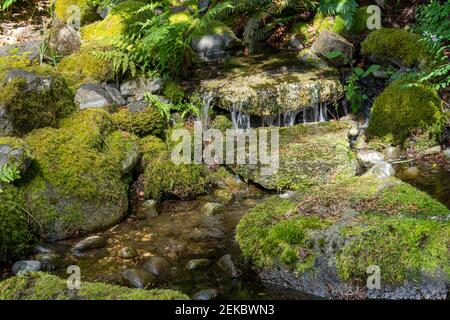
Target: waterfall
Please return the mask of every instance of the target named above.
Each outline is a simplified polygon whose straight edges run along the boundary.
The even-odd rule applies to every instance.
[[[208,128],[209,124],[209,116],[211,105],[214,95],[212,91],[210,91],[203,94],[202,101],[202,105],[200,117],[204,129]]]
[[[231,114],[232,121],[234,129],[250,129],[251,127],[250,119],[250,115],[247,115],[241,112],[242,108],[242,102],[232,103]]]

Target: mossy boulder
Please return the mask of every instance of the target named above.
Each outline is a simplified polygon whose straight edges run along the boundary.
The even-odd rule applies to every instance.
[[[49,67],[43,66],[36,66],[23,69],[11,69],[3,73],[2,86],[0,89],[0,135],[22,135],[28,133],[34,129],[49,126],[57,126],[61,118],[65,117],[75,110],[75,106],[73,102],[73,93],[68,87],[65,80],[58,74]]]
[[[142,289],[131,289],[114,285],[94,282],[82,282],[79,290],[67,290],[67,281],[52,275],[40,272],[12,277],[0,283],[0,300],[71,300],[75,299],[80,300],[188,300],[187,296],[180,292],[171,290],[159,289],[144,290]]]
[[[445,299],[448,293],[447,286],[450,281],[450,267],[448,256],[450,245],[450,224],[448,220],[450,210],[424,193],[394,178],[381,179],[371,176],[350,178],[337,184],[317,186],[286,199],[271,198],[253,209],[242,219],[237,228],[237,239],[245,257],[251,259],[260,270],[260,275],[264,281],[321,296],[339,298],[344,297],[398,299]],[[381,290],[372,290],[365,287],[370,266],[379,266],[381,273]]]
[[[354,176],[358,167],[356,157],[350,149],[347,134],[350,126],[347,122],[333,122],[305,125],[299,125],[290,127],[280,128],[279,135],[279,168],[274,174],[262,176],[261,165],[241,165],[229,166],[247,181],[252,181],[270,190],[301,190],[316,185],[320,185],[338,181]]]
[[[96,53],[99,53],[108,49],[108,47],[97,43],[90,43],[81,46],[80,51],[63,58],[56,68],[66,79],[71,88],[75,90],[79,88],[82,84],[89,83],[102,83],[112,79],[113,75],[112,64],[100,58]]]
[[[235,59],[226,67],[221,77],[201,81],[200,90],[211,92],[213,100],[212,105],[216,106],[229,111],[239,111],[247,115],[261,116],[268,116],[306,109],[317,103],[333,102],[343,96],[343,87],[339,80],[339,74],[335,69],[328,67],[317,68],[301,61],[295,56],[287,55],[285,56],[275,56],[270,59],[260,57],[246,62]]]
[[[163,138],[166,126],[166,122],[158,111],[150,106],[144,110],[140,112],[134,112],[127,109],[122,109],[112,115],[112,120],[115,126],[120,130],[134,133],[135,134],[140,137],[151,135]]]
[[[146,3],[137,1],[124,1],[113,7],[105,19],[85,26],[80,31],[82,40],[86,42],[101,42],[105,44],[111,44],[132,27],[132,24],[145,19],[146,13],[136,14],[134,13]]]
[[[79,24],[84,25],[90,23],[100,18],[100,17],[97,13],[95,5],[93,5],[91,0],[53,0],[54,10],[55,17],[61,22],[68,24],[73,24],[77,22],[75,19],[79,19]]]
[[[143,177],[145,196],[156,200],[162,197],[176,197],[182,199],[186,199],[193,198],[206,192],[208,185],[206,175],[207,171],[204,165],[190,164],[175,164],[171,159],[171,153],[167,145],[161,140],[153,136],[149,136],[141,140],[141,146],[144,172]]]
[[[372,31],[366,39],[361,45],[361,53],[366,56],[375,63],[393,64],[402,67],[424,66],[430,59],[425,44],[419,40],[421,40],[421,36],[402,29],[386,28]]]
[[[30,149],[24,141],[18,138],[14,137],[0,137],[0,168],[6,165],[10,167],[14,168],[22,175],[26,172],[30,165],[33,158],[33,156]]]
[[[12,185],[0,183],[0,266],[4,263],[11,262],[15,259],[19,259],[28,253],[33,237],[29,227],[28,216],[26,209],[27,207],[23,193],[19,189]]]
[[[136,138],[129,134],[115,133],[113,127],[110,115],[104,110],[86,110],[74,114],[62,122],[59,129],[47,128],[37,130],[28,135],[25,140],[32,150],[35,160],[32,165],[31,172],[21,188],[26,195],[29,209],[36,220],[41,232],[42,237],[46,239],[61,239],[97,230],[112,225],[121,219],[128,208],[127,190],[128,185],[123,173],[131,169],[125,169],[128,159],[133,158],[130,154],[134,154]]]
[[[441,111],[441,100],[435,91],[431,88],[423,84],[416,83],[412,80],[404,79],[400,79],[389,85],[374,102],[373,108],[368,130],[369,135],[384,138],[391,140],[395,143],[402,143],[413,131],[418,129],[427,130],[432,130],[436,136],[439,136],[443,129],[443,115]]]

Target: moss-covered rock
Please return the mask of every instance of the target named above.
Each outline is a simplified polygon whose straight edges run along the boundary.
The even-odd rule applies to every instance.
[[[76,17],[79,13],[79,24],[84,25],[90,23],[100,18],[96,11],[96,7],[92,3],[92,1],[88,0],[53,0],[55,17],[60,21],[69,24],[73,24]]]
[[[166,126],[166,122],[158,111],[151,107],[147,107],[144,111],[140,112],[133,112],[127,109],[122,109],[112,115],[112,119],[115,126],[120,130],[134,133],[140,137],[151,135],[163,138]]]
[[[150,198],[155,199],[159,199],[163,196],[174,196],[183,199],[193,198],[206,192],[207,188],[206,169],[203,165],[189,164],[176,164],[172,161],[170,152],[166,144],[156,137],[149,136],[141,140],[143,156],[143,163],[144,171],[143,178],[145,195]]]
[[[174,81],[168,81],[168,82],[164,84],[163,93],[166,98],[168,98],[171,103],[176,105],[182,102],[185,96],[185,90],[181,85]]]
[[[222,131],[226,131],[228,129],[232,129],[233,127],[232,121],[225,116],[223,115],[217,115],[211,123],[211,128],[216,129],[218,129]]]
[[[450,245],[450,224],[448,220],[450,210],[424,193],[393,178],[381,180],[371,176],[351,178],[340,183],[318,186],[284,200],[275,197],[249,211],[237,227],[237,239],[245,257],[253,260],[260,270],[262,278],[266,281],[326,297],[342,297],[342,295],[360,297],[398,299],[445,298],[448,290],[446,286],[450,281],[450,267],[448,256]],[[369,266],[378,266],[381,270],[381,289],[360,291],[366,282]]]
[[[12,277],[0,283],[0,300],[69,300],[73,299],[90,300],[188,300],[187,296],[177,291],[158,289],[145,290],[141,289],[131,289],[114,285],[92,282],[82,282],[79,290],[67,290],[67,281],[45,273],[39,272]]]
[[[233,170],[247,181],[252,181],[267,189],[276,190],[300,190],[316,185],[320,185],[338,181],[354,176],[357,169],[357,163],[355,155],[350,150],[347,134],[350,126],[347,122],[332,122],[308,125],[299,125],[280,129],[279,150],[279,169],[272,175],[261,175],[261,165],[245,165],[231,166]]]
[[[415,129],[422,129],[426,130],[433,127],[437,137],[443,128],[443,115],[441,111],[441,100],[435,91],[425,85],[412,83],[408,80],[400,79],[389,85],[376,99],[373,106],[368,131],[369,135],[373,136],[382,137],[397,143],[402,143]]]
[[[320,13],[316,14],[311,22],[301,22],[296,24],[292,26],[291,31],[294,34],[299,37],[299,38],[305,46],[310,46],[316,40],[319,35],[323,30],[327,30],[333,32],[339,33],[335,26],[335,18],[331,16],[326,16]]]
[[[28,215],[26,211],[26,205],[24,195],[15,186],[0,183],[1,192],[0,193],[0,265],[7,262],[11,262],[15,259],[21,258],[28,252],[32,238],[33,238],[28,225]]]
[[[132,24],[145,19],[146,14],[134,14],[137,10],[145,4],[145,3],[137,1],[124,1],[111,9],[111,11],[105,19],[85,26],[80,30],[81,36],[83,41],[88,42],[94,41],[95,42],[100,42],[104,44],[111,44],[126,32],[130,28]]]
[[[131,135],[117,134],[110,138],[113,131],[113,127],[110,116],[106,111],[98,110],[86,110],[75,114],[62,122],[59,129],[46,128],[34,131],[25,138],[35,157],[32,167],[32,174],[27,176],[27,180],[21,188],[25,192],[30,211],[40,226],[42,237],[49,239],[60,239],[106,227],[120,220],[128,207],[127,191],[129,187],[122,177],[124,172],[124,161],[131,150],[125,146],[129,145],[135,140]]]
[[[34,129],[49,126],[57,126],[61,118],[66,116],[75,110],[75,106],[73,102],[73,93],[68,87],[65,80],[58,74],[49,67],[43,66],[37,66],[24,69],[12,69],[4,72],[3,85],[0,89],[0,135],[22,135],[28,133]]]
[[[21,139],[14,137],[0,137],[0,168],[7,164],[10,167],[15,168],[22,175],[24,174],[30,165],[33,158],[31,151],[27,144]]]
[[[66,78],[69,84],[74,90],[84,83],[101,83],[112,79],[113,75],[112,64],[100,58],[94,53],[109,49],[103,45],[92,43],[88,44],[82,45],[80,51],[65,57],[61,61],[57,66],[57,70]]]
[[[213,79],[204,79],[201,83],[201,90],[211,92],[213,96],[213,105],[229,111],[240,111],[245,114],[259,116],[268,116],[310,108],[314,103],[335,101],[343,95],[343,87],[339,80],[339,75],[335,69],[327,67],[316,68],[308,64],[302,63],[296,56],[288,55],[286,56],[277,56],[267,59],[256,58],[247,62],[236,59],[230,62],[229,66],[224,67],[229,69],[224,72],[222,77]]]
[[[373,30],[362,44],[361,51],[363,55],[367,56],[376,63],[392,63],[401,66],[411,67],[414,66],[422,66],[428,62],[430,58],[423,42],[421,42],[421,36],[402,29],[394,29],[386,28],[386,29]]]

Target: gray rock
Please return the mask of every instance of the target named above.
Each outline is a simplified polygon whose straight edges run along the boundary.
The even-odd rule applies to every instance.
[[[387,147],[385,151],[386,160],[392,161],[395,160],[399,160],[401,156],[401,153],[399,148],[395,147]]]
[[[238,39],[233,34],[226,32],[222,33],[212,34],[193,37],[191,44],[191,46],[195,52],[198,58],[202,61],[210,62],[217,61],[227,58],[230,54],[230,50],[236,47],[239,43]]]
[[[112,84],[103,84],[102,86],[105,91],[108,92],[108,93],[112,99],[115,106],[121,106],[126,105],[127,102],[121,94],[119,88]]]
[[[233,261],[231,254],[227,254],[222,257],[216,262],[217,267],[228,277],[237,278],[242,275],[242,271],[237,268],[237,267]]]
[[[436,146],[425,150],[421,152],[420,153],[421,156],[429,156],[439,154],[441,151],[441,146]]]
[[[42,265],[40,261],[32,260],[22,260],[24,261],[19,261],[15,263],[12,267],[12,272],[16,275],[24,274],[30,272],[36,272],[41,270]]]
[[[9,144],[0,144],[0,169],[6,165],[13,167],[20,171],[21,175],[23,176],[29,167],[32,160],[30,150],[28,150],[24,147],[13,146]]]
[[[320,34],[318,38],[313,44],[311,48],[311,51],[316,54],[320,57],[330,62],[333,66],[341,67],[348,64],[353,58],[354,52],[355,50],[353,45],[344,38],[339,35],[334,33],[327,30],[323,30]],[[342,56],[335,59],[328,59],[327,54],[334,51],[340,51],[342,54]]]
[[[107,243],[105,238],[101,236],[90,236],[80,241],[74,245],[71,249],[72,252],[82,252],[93,249],[105,247]]]
[[[125,150],[121,161],[121,168],[122,174],[124,174],[131,173],[140,160],[140,151],[138,142],[134,141],[130,141],[129,145],[127,147],[126,152]]]
[[[51,248],[48,244],[42,243],[40,243],[36,245],[34,249],[34,252],[39,254],[40,253],[53,253],[54,251],[52,247]]]
[[[128,269],[122,272],[122,277],[129,287],[142,289],[154,286],[156,282],[156,277],[151,273],[143,270],[133,269]]]
[[[420,174],[420,170],[419,168],[414,166],[415,167],[410,167],[403,171],[401,174],[402,179],[407,180],[411,180],[417,178]]]
[[[219,291],[216,289],[204,289],[206,290],[202,290],[196,293],[192,296],[192,300],[212,300],[217,298],[219,294]]]
[[[12,136],[14,132],[14,128],[13,124],[9,119],[7,111],[4,105],[0,104],[0,136]]]
[[[96,84],[83,84],[77,91],[75,97],[75,101],[79,106],[81,110],[91,108],[105,108],[114,105],[114,101],[110,94],[104,89],[102,85]]]
[[[450,149],[446,149],[445,151],[444,149],[443,155],[444,153],[444,157],[448,160],[450,160]]]
[[[117,253],[120,258],[128,259],[132,259],[137,256],[138,253],[137,253],[136,249],[129,247],[123,247]]]
[[[17,79],[21,79],[25,80],[27,87],[23,90],[26,92],[41,92],[49,90],[52,86],[53,80],[51,76],[47,76],[37,75],[31,72],[26,71],[21,69],[13,69],[8,71],[4,80],[8,83],[12,81]]]
[[[40,51],[41,41],[28,41],[26,42],[4,46],[0,46],[0,57],[9,56],[16,56],[14,55],[20,56],[27,55],[30,61],[37,61],[40,55],[39,53]]]
[[[52,27],[48,41],[50,48],[62,55],[68,55],[75,52],[80,48],[81,44],[81,40],[80,36],[76,30],[72,26],[61,23],[57,23]]]
[[[143,265],[144,269],[150,272],[159,277],[164,277],[168,276],[171,272],[171,265],[166,259],[159,257],[154,256],[156,257],[150,257]]]
[[[358,160],[363,167],[370,168],[374,165],[376,164],[384,161],[384,155],[379,152],[371,150],[367,151],[365,150],[362,150],[358,151],[357,156]]]
[[[61,257],[61,256],[56,253],[52,252],[47,252],[49,253],[40,253],[35,256],[35,260],[40,261],[42,265],[42,269],[46,270],[47,271],[52,271],[64,265],[64,263]]]
[[[159,214],[158,214],[156,206],[157,206],[157,202],[154,200],[146,200],[141,206],[139,212],[139,214],[145,218],[154,218],[158,217]]]
[[[293,36],[292,36],[289,42],[289,49],[293,50],[300,51],[304,49],[304,46],[301,41],[298,37],[299,36],[295,35]]]
[[[223,207],[223,205],[219,203],[206,203],[203,207],[203,211],[206,215],[211,216],[209,215],[214,215],[219,209]]]
[[[209,265],[210,264],[210,260],[205,258],[206,259],[193,259],[187,262],[186,269],[190,271],[201,269]]]
[[[374,164],[370,170],[366,173],[377,177],[381,179],[383,179],[395,176],[395,170],[391,164],[384,162],[379,162],[375,164]]]
[[[143,100],[145,93],[157,93],[161,90],[163,86],[163,82],[161,78],[154,78],[146,79],[143,77],[138,77],[140,78],[135,78],[125,82],[121,84],[120,89],[122,96],[126,98],[131,97],[135,98],[135,101]]]
[[[142,112],[146,110],[149,106],[149,103],[148,103],[144,101],[138,101],[136,102],[132,102],[127,105],[127,109],[132,112]]]

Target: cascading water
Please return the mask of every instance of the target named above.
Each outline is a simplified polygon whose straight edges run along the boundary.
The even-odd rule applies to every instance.
[[[238,103],[233,103],[231,110],[231,115],[233,126],[236,129],[250,129],[251,127],[250,119],[250,115],[247,115],[241,112],[242,108],[242,102],[236,102]]]
[[[212,99],[213,101],[214,93],[211,91],[204,93],[202,99],[202,106],[201,110],[200,119],[202,122],[204,129],[208,128],[209,124],[209,117],[211,105]]]

